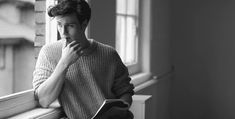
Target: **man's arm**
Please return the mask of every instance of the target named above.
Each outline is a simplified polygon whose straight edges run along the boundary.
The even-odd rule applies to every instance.
[[[59,95],[63,85],[68,67],[72,64],[77,60],[79,56],[77,55],[78,53],[81,49],[79,45],[79,44],[74,41],[67,46],[65,46],[65,42],[62,49],[62,54],[61,58],[58,63],[50,77],[46,80],[37,88],[36,93],[38,97],[39,101],[39,104],[43,107],[47,107],[54,101],[58,98],[58,94]]]
[[[129,76],[129,73],[127,68],[123,63],[119,55],[116,53],[115,57],[116,59],[116,66],[115,79],[114,83],[113,88],[112,88],[117,97],[123,100],[128,103],[129,107],[132,103],[132,96],[134,93],[134,89],[133,91],[134,87],[133,84],[130,83],[131,79]]]
[[[48,107],[58,96],[60,92],[63,85],[64,79],[68,65],[64,63],[64,62],[60,60],[51,76],[39,86],[36,92],[39,100],[39,104],[43,107]]]
[[[123,95],[119,98],[121,99],[128,103],[128,107],[129,105],[129,108],[132,103],[132,94],[128,93],[127,93]]]

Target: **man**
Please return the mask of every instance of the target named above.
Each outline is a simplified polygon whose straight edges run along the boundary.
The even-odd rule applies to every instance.
[[[58,29],[61,39],[54,43],[44,45],[39,54],[34,73],[33,84],[35,94],[38,99],[41,106],[46,108],[54,101],[58,99],[66,115],[70,119],[90,119],[96,112],[102,104],[105,99],[120,99],[130,106],[132,102],[132,96],[134,93],[132,84],[130,84],[130,79],[127,68],[122,62],[117,52],[111,47],[98,42],[94,40],[87,39],[85,35],[85,30],[90,19],[91,10],[88,4],[83,0],[78,1],[76,0],[61,0],[58,4],[48,9],[48,15],[55,18],[58,24]],[[118,107],[113,107],[101,117],[105,119],[111,118],[130,119],[134,117],[129,110]]]

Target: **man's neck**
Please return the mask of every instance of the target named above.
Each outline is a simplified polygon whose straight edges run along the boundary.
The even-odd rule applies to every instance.
[[[84,43],[83,41],[83,48],[85,49],[89,47],[90,45],[90,43],[88,39],[84,36],[83,39]]]

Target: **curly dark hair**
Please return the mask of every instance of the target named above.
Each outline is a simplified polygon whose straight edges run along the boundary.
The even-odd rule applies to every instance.
[[[72,13],[76,13],[78,19],[81,25],[86,19],[88,23],[89,22],[91,15],[91,9],[88,3],[84,0],[59,0],[58,4],[57,4],[54,6],[50,6],[48,9],[48,15],[51,17],[55,17],[61,15],[71,14]]]

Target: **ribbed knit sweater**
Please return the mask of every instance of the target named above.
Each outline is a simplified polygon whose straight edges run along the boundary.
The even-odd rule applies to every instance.
[[[129,74],[126,66],[122,62],[117,52],[111,47],[98,42],[94,40],[89,40],[91,44],[89,48],[84,51],[85,52],[74,64],[70,65],[66,74],[64,83],[62,89],[58,98],[61,105],[65,113],[69,119],[90,119],[94,115],[105,99],[109,99],[118,98],[124,94],[129,93],[133,95],[133,86],[130,82]],[[60,59],[62,51],[62,44],[66,41],[60,40],[54,43],[44,45],[41,50],[38,57],[33,77],[33,85],[35,92],[41,84],[50,77],[54,70],[57,64]]]

